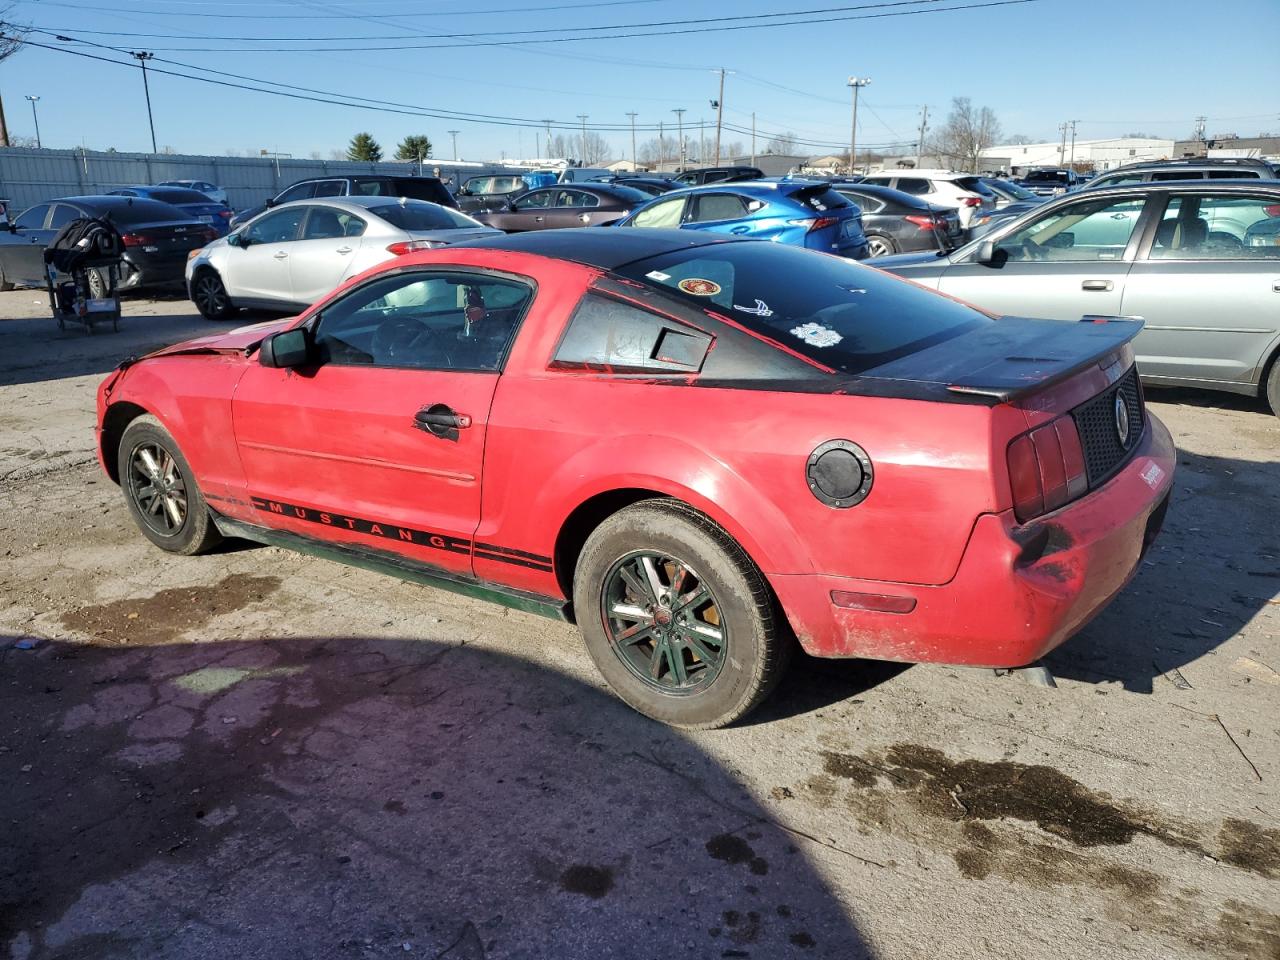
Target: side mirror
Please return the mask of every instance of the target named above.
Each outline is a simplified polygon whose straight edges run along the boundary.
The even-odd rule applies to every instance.
[[[244,237],[241,234],[233,232],[228,234],[226,237],[227,244],[234,247],[240,247],[246,245]]]
[[[982,264],[993,264],[997,258],[995,240],[987,239],[982,241],[974,257],[974,262]]]
[[[306,330],[302,329],[291,329],[271,335],[264,339],[259,348],[258,359],[262,366],[276,368],[292,368],[305,365],[312,357]]]
[[[270,198],[265,201],[264,207],[271,208],[276,206],[278,201],[274,198]]]
[[[11,221],[6,224],[7,229],[11,233],[16,234],[20,228],[19,227],[16,222]]]

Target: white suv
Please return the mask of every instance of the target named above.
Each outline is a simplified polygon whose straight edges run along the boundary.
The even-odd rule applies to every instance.
[[[932,204],[958,210],[961,225],[968,229],[975,218],[996,208],[997,200],[995,194],[982,184],[980,176],[950,171],[925,169],[868,175],[862,182],[890,187],[920,198]]]

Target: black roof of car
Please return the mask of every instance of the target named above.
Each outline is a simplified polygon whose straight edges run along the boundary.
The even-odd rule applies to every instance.
[[[526,253],[575,262],[605,270],[614,270],[629,263],[685,248],[693,248],[731,242],[750,242],[735,238],[711,235],[700,231],[687,231],[676,229],[641,229],[610,227],[588,227],[532,231],[468,241],[454,246],[480,247]]]

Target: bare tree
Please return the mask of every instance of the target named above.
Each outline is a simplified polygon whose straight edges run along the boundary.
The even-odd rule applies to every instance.
[[[0,10],[0,62],[5,61],[20,49],[29,30],[27,25],[17,23],[10,19],[11,6],[7,6]],[[7,147],[11,145],[4,113],[3,102],[0,100],[0,147]]]
[[[764,153],[780,155],[796,154],[797,148],[797,135],[793,132],[787,131],[772,138],[766,145]]]
[[[1004,143],[1008,145],[1024,145],[1036,142],[1027,135],[1021,134],[1015,134],[1004,138]]]
[[[1000,136],[1000,124],[993,111],[988,107],[974,107],[969,97],[953,98],[951,111],[942,127],[935,135],[930,145],[931,151],[946,160],[951,167],[966,171],[976,171],[980,164],[982,153],[996,144]]]

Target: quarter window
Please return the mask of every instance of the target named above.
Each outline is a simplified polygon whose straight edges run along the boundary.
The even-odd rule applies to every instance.
[[[608,297],[587,293],[572,317],[552,362],[552,367],[600,370],[612,372],[656,372],[689,373],[699,371],[711,342],[709,335],[650,312]]]
[[[501,367],[524,312],[533,298],[533,289],[525,283],[480,274],[434,273],[397,274],[365,285],[328,307],[320,317],[315,337],[322,361],[336,364],[460,371],[494,371]]]
[[[1032,260],[1061,262],[1121,260],[1145,204],[1142,198],[1098,199],[1071,204],[1039,219],[1000,240],[997,246],[1012,261],[1028,261]]]

